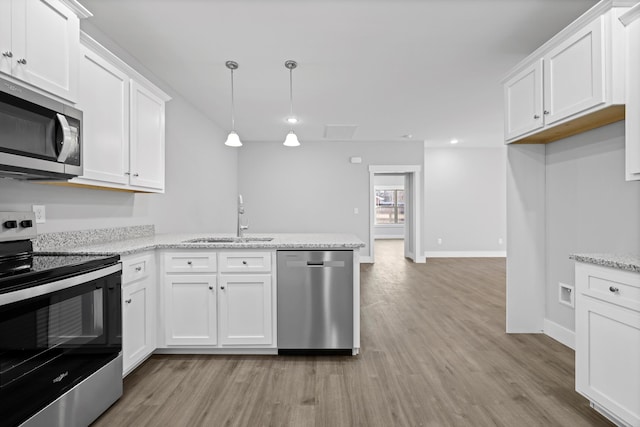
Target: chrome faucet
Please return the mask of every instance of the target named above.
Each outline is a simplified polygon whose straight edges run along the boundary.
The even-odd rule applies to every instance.
[[[237,228],[237,236],[238,238],[242,238],[244,233],[244,230],[246,230],[250,227],[247,225],[242,225],[241,220],[245,212],[243,203],[243,199],[242,195],[238,195],[238,207]]]

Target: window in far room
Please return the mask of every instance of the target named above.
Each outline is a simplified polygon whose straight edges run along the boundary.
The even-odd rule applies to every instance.
[[[375,225],[398,224],[404,224],[405,216],[404,211],[405,205],[404,200],[404,188],[381,186],[375,186]]]

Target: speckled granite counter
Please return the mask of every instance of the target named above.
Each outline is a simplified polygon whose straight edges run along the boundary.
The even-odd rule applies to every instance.
[[[128,239],[105,242],[95,242],[80,244],[75,244],[78,239],[65,243],[63,238],[50,239],[50,243],[41,243],[36,246],[36,252],[43,254],[66,254],[109,255],[113,254],[128,255],[148,250],[159,249],[358,249],[366,245],[354,235],[348,234],[313,234],[309,233],[291,234],[276,233],[270,234],[247,234],[246,237],[254,237],[258,238],[273,237],[270,241],[195,243],[185,242],[192,239],[216,237],[233,237],[227,234],[196,233],[186,234],[172,233],[170,234],[157,234]]]
[[[571,254],[570,259],[580,262],[604,266],[617,269],[635,272],[640,272],[640,255],[636,254]]]

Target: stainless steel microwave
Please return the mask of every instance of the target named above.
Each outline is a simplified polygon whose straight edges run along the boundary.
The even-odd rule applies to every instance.
[[[82,112],[62,103],[0,78],[0,177],[7,177],[24,180],[66,180],[82,174]]]

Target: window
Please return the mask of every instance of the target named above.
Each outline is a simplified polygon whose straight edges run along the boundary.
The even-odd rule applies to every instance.
[[[379,225],[392,224],[404,224],[405,218],[404,207],[405,209],[404,189],[398,188],[392,189],[375,189],[375,224]]]

